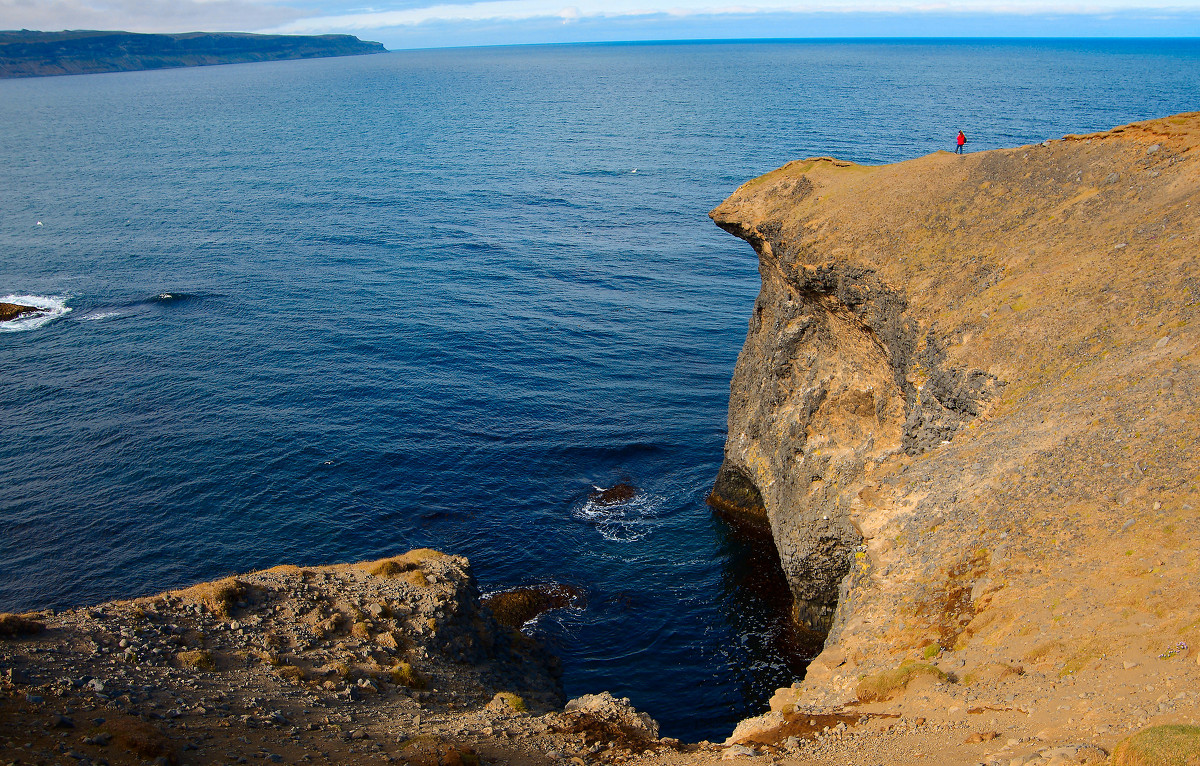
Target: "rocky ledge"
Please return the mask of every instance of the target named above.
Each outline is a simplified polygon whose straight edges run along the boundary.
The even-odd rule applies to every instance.
[[[583,756],[619,762],[634,756],[676,750],[678,742],[658,738],[657,724],[624,701],[605,694],[585,696],[563,705],[556,660],[531,639],[499,624],[483,606],[466,560],[427,549],[373,562],[312,568],[284,566],[139,599],[74,610],[0,616],[0,763],[245,763],[252,759],[273,762],[404,763],[455,766],[485,762],[544,763]]]
[[[714,506],[770,530],[794,597],[795,618],[828,638],[802,683],[777,692],[770,715],[740,726],[735,741],[774,741],[819,713],[917,717],[944,734],[886,762],[1043,763],[1102,757],[1130,733],[1150,724],[1190,726],[1193,757],[1200,758],[1200,729],[1195,729],[1200,691],[1200,486],[1200,378],[1197,353],[1200,286],[1200,114],[1184,114],[1036,145],[958,156],[944,151],[895,165],[866,167],[825,157],[795,162],[746,184],[710,214],[718,225],[753,245],[763,283],[732,382],[725,461],[713,493]],[[1074,746],[1069,757],[1050,746]]]

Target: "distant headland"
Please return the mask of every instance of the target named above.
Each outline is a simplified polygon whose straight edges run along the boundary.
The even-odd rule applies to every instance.
[[[0,32],[0,78],[9,78],[110,72],[369,54],[387,52],[381,43],[360,40],[352,35],[330,35],[308,36],[197,32],[177,34],[146,34],[117,31],[76,31],[45,32],[21,30]]]

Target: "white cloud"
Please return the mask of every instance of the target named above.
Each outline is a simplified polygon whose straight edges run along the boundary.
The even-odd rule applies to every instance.
[[[32,29],[50,31],[70,29],[120,30],[138,32],[238,31],[252,31],[278,26],[310,14],[301,9],[276,2],[265,2],[257,0],[0,0],[0,29]]]
[[[374,30],[412,30],[426,24],[463,28],[473,24],[493,24],[497,29],[521,23],[565,25],[601,21],[665,24],[673,20],[708,19],[720,25],[720,19],[739,17],[743,19],[793,14],[965,14],[1062,15],[1134,12],[1145,18],[1158,11],[1182,11],[1193,16],[1200,12],[1200,0],[1066,0],[1065,4],[1052,4],[1047,0],[453,0],[0,0],[0,29],[121,29],[140,32],[249,31],[307,34],[338,32],[360,34]]]
[[[560,19],[565,23],[585,19],[606,19],[659,16],[683,17],[780,13],[914,13],[1095,14],[1123,10],[1163,8],[1162,0],[1078,0],[1072,3],[1049,6],[1046,0],[960,0],[956,2],[929,2],[925,0],[879,0],[865,3],[860,0],[815,0],[808,2],[793,0],[758,0],[734,6],[713,4],[711,0],[575,0],[569,5],[562,0],[485,0],[481,2],[454,3],[444,2],[425,6],[308,17],[280,26],[277,31],[292,33],[345,32],[411,26],[432,22],[523,21],[538,19]]]

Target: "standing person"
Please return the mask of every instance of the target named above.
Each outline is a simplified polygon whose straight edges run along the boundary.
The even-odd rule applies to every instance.
[[[963,154],[963,148],[967,140],[965,134],[960,130],[957,136],[957,145],[956,154]]]

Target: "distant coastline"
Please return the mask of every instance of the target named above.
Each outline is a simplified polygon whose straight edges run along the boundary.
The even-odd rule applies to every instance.
[[[11,78],[98,73],[369,54],[387,52],[381,43],[360,40],[352,35],[330,35],[308,36],[197,32],[177,34],[146,34],[117,31],[79,31],[45,32],[21,30],[0,32],[0,78]]]

